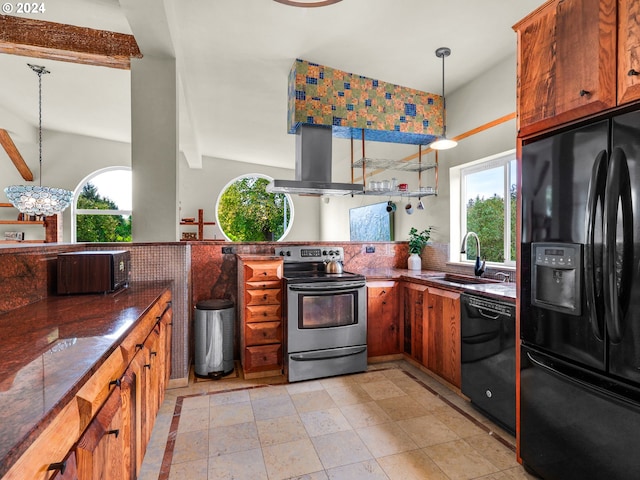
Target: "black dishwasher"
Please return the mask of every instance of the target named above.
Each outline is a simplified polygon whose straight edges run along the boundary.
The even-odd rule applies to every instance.
[[[515,304],[464,293],[461,296],[461,375],[462,393],[468,397],[474,406],[492,420],[515,435]]]

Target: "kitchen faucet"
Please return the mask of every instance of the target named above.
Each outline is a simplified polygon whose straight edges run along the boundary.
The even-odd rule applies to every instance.
[[[485,270],[485,266],[486,262],[480,260],[480,243],[478,235],[474,232],[470,231],[464,236],[461,248],[460,253],[466,253],[466,246],[467,240],[469,236],[473,236],[475,238],[476,248],[476,260],[474,270],[475,275],[479,277],[483,274]]]

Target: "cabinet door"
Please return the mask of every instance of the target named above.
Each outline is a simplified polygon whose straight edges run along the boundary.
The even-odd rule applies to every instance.
[[[618,0],[618,100],[618,104],[624,104],[640,98],[640,3],[636,0]]]
[[[616,106],[616,24],[617,0],[563,0],[558,2],[556,16],[556,114],[561,122],[577,119]]]
[[[401,353],[400,330],[400,313],[398,307],[398,293],[397,283],[392,281],[382,281],[378,282],[368,282],[367,287],[367,344],[369,357]]]
[[[125,449],[122,433],[122,413],[121,409],[122,403],[119,389],[113,389],[107,400],[80,438],[76,447],[77,471],[79,480],[103,479],[116,480],[125,478],[123,460]]]
[[[515,27],[518,34],[518,82],[517,87],[519,128],[522,132],[527,127],[554,116],[555,114],[555,96],[553,70],[554,63],[555,3],[549,3],[545,7],[529,17]]]
[[[461,386],[460,320],[460,293],[428,287],[428,309],[429,313],[428,324],[428,368],[457,387]]]
[[[428,352],[425,338],[428,333],[426,324],[427,320],[426,309],[427,304],[426,300],[427,290],[427,286],[409,283],[405,283],[403,289],[404,342],[404,352],[423,365],[427,365]]]

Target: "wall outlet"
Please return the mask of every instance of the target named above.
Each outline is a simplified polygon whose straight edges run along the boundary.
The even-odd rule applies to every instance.
[[[366,246],[365,248],[365,252],[368,253],[375,253],[375,246]]]
[[[223,246],[222,249],[222,254],[235,254],[235,250],[234,247],[230,246]]]

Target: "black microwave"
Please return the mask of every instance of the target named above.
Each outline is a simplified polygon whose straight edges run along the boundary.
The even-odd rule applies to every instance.
[[[111,250],[107,251],[88,251],[61,253],[57,257],[57,294],[104,293],[112,292],[128,285],[130,274],[130,252],[123,250]]]

